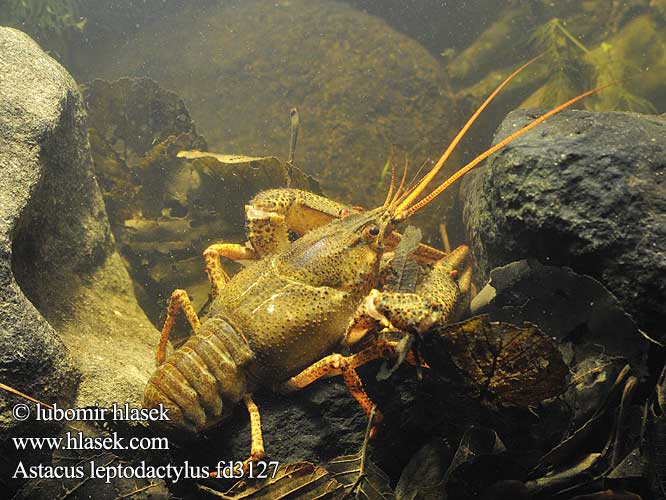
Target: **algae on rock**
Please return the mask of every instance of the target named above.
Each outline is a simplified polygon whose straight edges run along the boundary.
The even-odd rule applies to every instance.
[[[87,66],[88,77],[148,76],[182,96],[212,150],[232,154],[287,157],[288,137],[287,112],[294,106],[299,109],[302,124],[295,164],[319,179],[329,196],[357,205],[376,206],[382,203],[384,194],[375,190],[390,142],[407,149],[413,166],[439,155],[451,130],[458,125],[450,98],[446,74],[437,60],[415,41],[394,31],[383,21],[336,2],[297,0],[267,3],[254,0],[231,5],[218,5],[203,9],[193,8],[154,24],[152,30],[138,34],[125,42],[121,51],[114,46]],[[369,189],[356,189],[359,184]]]

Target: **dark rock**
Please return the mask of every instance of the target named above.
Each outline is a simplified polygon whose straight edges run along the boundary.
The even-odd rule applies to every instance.
[[[263,391],[255,393],[254,399],[261,413],[264,443],[268,459],[288,463],[305,460],[324,465],[337,456],[357,453],[362,445],[367,424],[367,418],[342,381],[337,377],[330,380],[322,380],[299,392],[285,396]],[[443,413],[452,421],[455,417],[445,410],[448,402],[442,402],[432,393],[434,386],[430,384],[417,386],[413,366],[400,369],[389,381],[378,382],[374,379],[379,368],[379,363],[372,363],[360,370],[366,390],[384,416],[384,421],[375,439],[370,442],[369,458],[396,481],[404,466],[434,430],[439,431]],[[186,460],[203,464],[216,463],[220,460],[244,460],[248,456],[250,448],[250,427],[247,412],[240,404],[230,419],[191,442],[181,442],[179,448],[174,451],[174,462]],[[436,389],[443,391],[443,387],[439,384]]]
[[[615,295],[627,312],[633,315],[640,328],[655,336],[663,336],[663,325],[666,318],[666,187],[664,180],[666,161],[666,118],[625,113],[597,113],[578,111],[566,111],[548,120],[537,129],[520,138],[499,153],[481,170],[470,175],[464,187],[464,216],[468,241],[473,249],[477,265],[477,281],[484,283],[491,269],[522,258],[533,257],[545,264],[570,266],[574,271],[595,277]],[[498,130],[495,140],[501,139],[538,116],[538,112],[520,110],[509,115]]]

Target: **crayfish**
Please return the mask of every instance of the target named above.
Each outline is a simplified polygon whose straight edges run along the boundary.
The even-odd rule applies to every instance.
[[[590,90],[549,111],[472,160],[419,201],[420,197],[479,114],[511,79],[531,63],[535,58],[507,77],[470,118],[435,165],[417,182],[405,187],[406,168],[397,189],[394,168],[388,194],[382,206],[365,211],[296,189],[278,189],[261,192],[245,207],[249,241],[245,244],[215,243],[205,250],[204,257],[213,298],[206,316],[200,320],[184,290],[173,291],[156,355],[158,367],[145,389],[144,404],[148,409],[162,403],[169,411],[172,426],[197,433],[216,425],[242,400],[249,412],[252,437],[250,461],[264,457],[259,411],[251,396],[259,386],[286,392],[298,390],[325,376],[341,375],[350,392],[369,417],[374,409],[355,368],[376,359],[396,354],[396,343],[380,335],[369,335],[382,327],[412,334],[425,334],[431,327],[459,320],[468,308],[471,285],[471,266],[468,247],[460,246],[448,254],[421,244],[414,253],[414,259],[432,265],[432,270],[412,294],[378,289],[386,258],[401,239],[395,228],[438,196],[446,188],[492,154],[543,121],[603,87]],[[171,355],[166,357],[169,335],[178,311],[182,311],[195,333]],[[254,261],[230,278],[221,267],[220,258]],[[337,352],[354,344],[363,346],[357,353],[346,356]],[[373,427],[381,422],[381,413],[375,412]],[[301,236],[291,242],[290,231]]]

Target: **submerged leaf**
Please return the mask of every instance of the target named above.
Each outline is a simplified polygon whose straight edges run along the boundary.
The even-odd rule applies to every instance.
[[[358,485],[356,498],[367,500],[394,500],[395,496],[390,486],[390,480],[384,472],[372,462],[366,460],[364,473]],[[361,468],[362,455],[360,451],[359,453],[352,455],[348,455],[337,457],[331,460],[327,467],[329,472],[333,478],[343,485],[346,491],[350,491],[357,482]]]
[[[395,489],[396,500],[441,500],[445,495],[445,485],[443,480],[452,456],[453,451],[446,440],[433,439],[412,456],[407,466],[403,470]]]
[[[240,480],[224,493],[201,485],[201,489],[215,496],[228,500],[279,500],[288,498],[292,500],[309,500],[314,498],[324,500],[342,500],[349,496],[349,492],[356,483],[359,477],[362,456],[360,452],[356,454],[338,457],[332,460],[326,468],[307,462],[300,462],[280,466],[275,477],[249,482]],[[364,473],[358,485],[356,498],[367,500],[394,500],[394,495],[389,484],[389,479],[384,472],[371,462],[366,460]]]
[[[518,462],[517,458],[524,459],[526,454],[517,455],[507,450],[497,433],[492,429],[479,426],[473,426],[466,429],[461,439],[457,450],[442,480],[448,498],[454,499],[463,498],[525,498],[519,494],[525,489],[521,482],[526,473],[525,467]],[[498,490],[497,483],[510,479],[515,484],[507,490],[505,486],[499,489],[503,492],[502,496],[487,496],[487,489]]]
[[[369,419],[363,444],[356,454],[337,457],[331,460],[326,468],[307,462],[300,462],[280,466],[275,476],[249,483],[243,480],[239,481],[227,491],[223,493],[201,485],[201,489],[226,500],[277,500],[289,498],[291,500],[308,500],[312,499],[341,500],[348,498],[354,498],[362,500],[396,500],[388,476],[373,463],[367,460],[367,448],[375,412],[374,407]]]
[[[571,498],[571,500],[642,500],[642,497],[636,494],[630,492],[622,491],[604,490],[606,491],[602,491],[590,494],[576,496]]]
[[[498,454],[506,450],[506,448],[497,434],[494,430],[482,427],[471,427],[465,431],[461,439],[457,450],[452,460],[446,475],[447,477],[460,466],[465,463],[470,462],[477,456],[491,454],[491,455]]]
[[[603,403],[598,407],[593,415],[583,424],[542,457],[541,462],[544,471],[553,466],[560,466],[570,460],[584,448],[584,444],[590,437],[596,433],[604,434],[601,430],[604,426],[604,422],[608,413],[614,411],[629,376],[630,370],[628,364],[618,375],[612,388],[608,393]]]
[[[315,498],[325,500],[341,500],[345,493],[342,484],[334,479],[325,468],[307,462],[300,462],[284,465],[279,468],[275,477],[250,483],[243,481],[238,482],[223,494],[206,487],[200,487],[213,495],[230,500],[278,500],[286,498],[297,500],[307,500]]]
[[[447,356],[456,371],[473,389],[474,395],[479,396],[487,402],[524,407],[535,405],[546,399],[561,395],[566,389],[566,378],[569,372],[554,342],[533,324],[525,323],[523,327],[501,322],[490,322],[487,315],[473,317],[466,321],[448,326],[439,333],[438,338],[444,345],[443,356]],[[432,366],[438,362],[426,357],[427,362]]]

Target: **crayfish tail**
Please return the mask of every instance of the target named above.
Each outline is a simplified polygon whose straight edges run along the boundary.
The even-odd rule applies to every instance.
[[[220,319],[213,319],[204,323],[204,326],[158,368],[148,382],[144,395],[144,408],[155,408],[161,405],[168,410],[169,421],[164,423],[166,427],[198,433],[215,425],[230,413],[236,404],[241,400],[247,389],[247,380],[245,374],[245,366],[252,357],[252,352],[242,338],[227,322]]]

